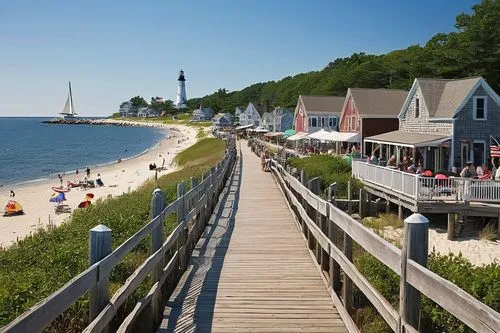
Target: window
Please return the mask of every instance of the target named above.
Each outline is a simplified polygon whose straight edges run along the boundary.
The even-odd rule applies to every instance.
[[[311,120],[311,125],[312,127],[316,127],[318,126],[317,122],[317,118],[316,117],[312,117]]]
[[[416,98],[415,103],[415,118],[419,118],[420,112],[419,98]]]
[[[351,116],[350,126],[349,130],[354,131],[356,130],[356,116]]]
[[[486,97],[479,97],[477,96],[473,98],[473,119],[476,120],[486,120],[487,118],[487,101]]]
[[[461,167],[464,167],[469,159],[470,159],[469,152],[469,144],[466,142],[462,142],[461,145]]]
[[[322,122],[321,127],[325,127],[326,123],[326,119],[328,118],[322,117],[321,120]]]
[[[329,127],[331,128],[335,128],[336,126],[336,118],[332,117],[330,117],[329,120]]]

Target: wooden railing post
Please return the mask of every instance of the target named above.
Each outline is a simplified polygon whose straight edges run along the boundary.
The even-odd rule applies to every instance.
[[[352,214],[352,191],[351,182],[349,179],[347,186],[348,184],[348,209],[347,213],[350,214]]]
[[[93,228],[89,232],[89,264],[90,266],[103,259],[112,252],[112,235],[111,230],[106,226],[101,224]],[[89,293],[90,297],[89,314],[89,321],[92,322],[103,309],[109,301],[109,292],[108,288],[109,282],[109,275],[103,276],[99,275],[99,279],[94,287],[90,289]]]
[[[301,184],[305,187],[307,187],[307,182],[304,170],[302,168],[300,171],[300,180]],[[309,238],[308,233],[308,229],[305,221],[301,218],[301,225],[303,233],[308,240]],[[301,202],[302,207],[307,211],[306,207],[307,203],[305,199],[300,192],[297,192],[297,193],[301,198],[300,202]]]
[[[352,281],[344,271],[343,276],[342,291],[342,295],[344,306],[349,313],[353,312],[352,311],[353,305]],[[344,253],[348,260],[352,262],[353,258],[353,241],[351,237],[344,231]]]
[[[340,265],[330,256],[329,268],[330,282],[333,292],[339,292],[341,288],[340,269]],[[327,221],[328,225],[328,236],[332,243],[336,244],[338,236],[338,229],[334,222],[330,220],[329,216]],[[329,186],[328,191],[327,198],[329,202],[334,204],[336,199],[337,184],[334,183]],[[327,214],[329,215],[329,209]]]
[[[154,190],[151,201],[150,216],[150,220],[154,219],[162,213],[165,204],[163,192],[158,188]],[[159,223],[152,231],[152,247],[151,252],[154,253],[159,249],[160,249],[163,243],[164,223],[164,217],[161,217]],[[160,321],[164,308],[161,294],[157,294],[157,296],[152,299],[152,316],[155,324]],[[159,281],[162,275],[164,264],[163,257],[155,266],[153,269],[152,274],[153,283]]]
[[[187,238],[187,227],[185,227],[182,233],[178,236],[177,246],[179,253],[179,259],[181,272],[185,271],[187,264],[186,240]],[[177,198],[179,199],[177,207],[177,223],[178,225],[184,222],[185,214],[184,198],[185,190],[183,183],[177,183]]]
[[[309,240],[310,246],[315,249],[315,255],[317,263],[321,264],[322,250],[318,240],[314,238],[311,233],[311,239]],[[317,195],[320,193],[321,178],[315,177],[308,182],[308,187],[311,192]],[[317,209],[317,207],[310,207],[310,214],[312,215],[312,219],[319,228],[322,229],[321,222]]]
[[[404,220],[404,232],[403,247],[401,253],[401,267],[400,290],[400,315],[402,323],[408,323],[419,331],[420,317],[420,306],[421,296],[419,291],[406,282],[407,268],[407,260],[410,259],[424,267],[427,267],[428,249],[428,233],[429,221],[425,216],[415,213]]]

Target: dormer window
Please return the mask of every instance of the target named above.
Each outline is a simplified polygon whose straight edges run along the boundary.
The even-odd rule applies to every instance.
[[[420,114],[420,107],[419,98],[416,98],[415,103],[415,118],[419,118]]]
[[[475,96],[473,99],[473,119],[476,120],[487,120],[487,98],[482,96]]]

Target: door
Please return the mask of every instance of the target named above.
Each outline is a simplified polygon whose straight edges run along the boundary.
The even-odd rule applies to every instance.
[[[486,163],[485,152],[485,142],[483,141],[474,141],[473,144],[473,161],[475,166],[479,166],[484,164]]]
[[[467,163],[467,162],[470,158],[469,153],[469,144],[465,142],[462,142],[461,145],[461,168],[465,167]]]

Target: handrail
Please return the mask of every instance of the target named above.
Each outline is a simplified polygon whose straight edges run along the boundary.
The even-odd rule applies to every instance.
[[[273,160],[272,171],[287,199],[301,221],[304,233],[314,241],[335,262],[366,296],[388,324],[394,332],[416,332],[417,330],[402,319],[401,315],[366,279],[356,268],[343,251],[337,247],[332,239],[311,216],[324,215],[317,209],[325,204],[328,208],[328,222],[334,225],[401,277],[402,262],[406,262],[406,282],[476,331],[491,333],[500,331],[500,314],[476,299],[458,287],[410,259],[403,261],[401,251],[397,248],[373,232],[333,205],[314,194],[305,186],[283,168],[277,161]],[[323,267],[320,257],[316,256],[318,263]],[[313,209],[308,215],[307,209]],[[335,293],[330,287],[330,292]]]
[[[372,183],[380,187],[386,188],[410,198],[423,201],[452,200],[459,202],[469,201],[486,202],[498,202],[500,199],[500,181],[494,180],[484,180],[456,177],[451,177],[447,179],[437,179],[401,171],[360,161],[353,161],[352,166],[352,176],[363,181]]]
[[[88,268],[59,289],[8,324],[0,329],[0,332],[36,332],[41,331],[84,294],[99,283],[100,279],[106,278],[111,272],[144,238],[158,230],[157,226],[163,223],[167,216],[178,211],[178,207],[182,204],[186,208],[182,217],[177,219],[182,221],[170,235],[160,248],[153,253],[139,266],[85,330],[87,332],[101,332],[111,321],[116,315],[117,310],[135,290],[156,265],[162,261],[166,253],[175,246],[175,251],[171,256],[177,260],[170,262],[163,270],[163,274],[158,282],[164,283],[173,274],[180,278],[179,269],[173,269],[169,266],[174,262],[181,268],[186,266],[180,260],[187,260],[187,256],[181,256],[183,251],[191,251],[184,235],[196,232],[192,237],[199,238],[209,217],[208,211],[211,212],[213,202],[218,200],[218,194],[222,191],[223,185],[234,167],[236,156],[234,139],[227,142],[227,149],[223,158],[198,185],[193,186],[191,190],[170,204],[132,236],[104,258]],[[156,298],[161,289],[156,283],[151,290]],[[196,217],[196,222],[190,226],[187,222]],[[159,312],[156,316],[162,316]],[[173,283],[177,282],[174,278]]]

